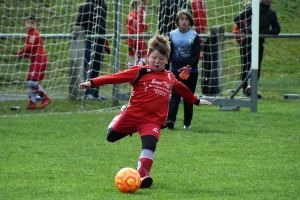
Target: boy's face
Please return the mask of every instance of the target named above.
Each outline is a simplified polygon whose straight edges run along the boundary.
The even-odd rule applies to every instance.
[[[147,58],[149,62],[150,68],[151,70],[156,71],[162,71],[165,67],[166,64],[168,64],[168,57],[164,55],[162,55],[159,51],[155,50],[149,55],[147,55]]]
[[[188,18],[185,14],[182,14],[179,18],[178,25],[179,29],[184,32],[185,30],[186,32],[189,28],[190,22]]]
[[[27,19],[25,22],[26,28],[29,30],[35,29],[36,27],[36,21],[31,19]]]

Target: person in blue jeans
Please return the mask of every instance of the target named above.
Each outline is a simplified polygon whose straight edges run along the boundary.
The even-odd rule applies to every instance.
[[[106,28],[107,6],[104,0],[88,0],[79,7],[78,16],[75,24],[84,27],[86,31],[86,35],[98,34],[102,35],[106,34]],[[99,76],[99,74],[103,60],[104,49],[106,40],[105,38],[87,38],[86,41],[84,60],[84,79],[88,80]],[[94,99],[107,100],[107,98],[100,95],[99,92],[99,87],[97,88],[90,88],[85,91],[85,99]]]

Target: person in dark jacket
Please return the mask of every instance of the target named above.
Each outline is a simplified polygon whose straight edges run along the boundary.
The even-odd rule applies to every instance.
[[[105,0],[88,0],[80,6],[78,11],[79,13],[75,23],[76,25],[84,27],[86,31],[86,35],[98,34],[102,35],[106,34],[107,5],[106,6]],[[103,56],[105,47],[105,38],[86,38],[85,62],[84,60],[85,76],[84,74],[85,81],[99,76],[99,74],[103,60]],[[90,88],[85,91],[85,99],[95,99],[106,100],[107,98],[100,95],[99,92],[99,88]]]
[[[179,10],[186,9],[187,9],[191,10],[191,6],[187,3],[187,0],[160,0],[159,7],[159,18],[158,29],[160,34],[163,35],[168,35],[171,31],[176,29],[175,22],[176,14],[177,14]]]
[[[175,22],[178,28],[175,30],[170,32],[171,49],[170,60],[170,65],[166,65],[165,69],[169,70],[170,69],[177,79],[181,81],[185,85],[189,88],[192,93],[195,93],[198,77],[198,66],[200,50],[200,42],[198,34],[194,31],[189,28],[193,25],[193,17],[190,11],[186,9],[179,11],[176,17]],[[170,101],[167,121],[166,126],[170,129],[174,129],[174,127],[181,97],[181,96],[173,90]],[[191,128],[191,124],[193,113],[193,106],[184,101],[184,129]]]
[[[259,34],[267,34],[278,35],[281,31],[279,23],[277,17],[276,12],[269,8],[270,7],[272,0],[261,0],[260,3]],[[243,81],[247,76],[251,68],[251,45],[252,41],[251,37],[247,37],[240,43],[240,50],[242,66],[241,69],[241,80]],[[252,34],[251,28],[252,18],[252,8],[250,4],[239,14],[234,18],[234,22],[244,34]],[[264,46],[265,38],[259,38],[259,52],[258,75],[258,79],[259,81],[261,70],[261,65],[263,58]],[[243,94],[246,96],[250,96],[250,91],[251,87],[246,82],[243,87]],[[258,99],[263,97],[259,94],[257,94]]]

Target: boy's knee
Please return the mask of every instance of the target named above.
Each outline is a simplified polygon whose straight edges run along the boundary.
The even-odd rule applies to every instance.
[[[107,132],[107,141],[110,142],[115,142],[113,135],[114,135],[115,131],[111,128],[109,128]]]
[[[121,134],[115,131],[111,128],[109,130],[108,128],[107,137],[107,141],[110,142],[115,142],[127,136],[126,134]]]

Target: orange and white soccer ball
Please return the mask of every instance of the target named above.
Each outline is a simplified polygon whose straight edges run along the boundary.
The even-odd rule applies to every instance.
[[[139,174],[135,169],[128,167],[124,168],[123,168],[119,171],[117,173],[115,177],[115,184],[117,188],[120,192],[127,193],[132,193],[138,190],[141,184],[141,179]]]

